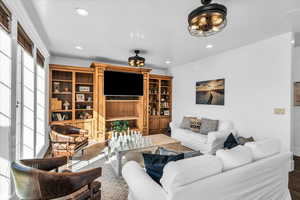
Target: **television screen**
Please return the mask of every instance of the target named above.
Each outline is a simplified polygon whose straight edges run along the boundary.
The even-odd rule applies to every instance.
[[[104,74],[104,95],[109,96],[143,96],[143,75],[141,74],[129,73],[121,72],[109,71],[105,71]]]

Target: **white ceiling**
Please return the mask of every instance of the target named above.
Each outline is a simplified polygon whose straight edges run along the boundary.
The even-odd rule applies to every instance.
[[[187,17],[189,13],[200,5],[200,0],[23,0],[24,5],[44,39],[48,43],[51,54],[95,59],[106,62],[126,63],[129,56],[133,55],[130,51],[134,49],[143,49],[142,56],[146,58],[147,65],[157,67],[168,67],[165,60],[172,60],[172,65],[181,65],[196,60],[230,49],[238,47],[292,30],[297,31],[300,27],[299,19],[300,15],[300,5],[299,0],[215,0],[214,2],[222,3],[228,7],[228,25],[224,31],[214,36],[206,38],[197,38],[190,36],[187,30]],[[88,10],[89,15],[85,17],[76,15],[75,8],[83,8]],[[213,49],[206,49],[207,44],[213,44]],[[83,46],[83,51],[77,50],[75,46]]]

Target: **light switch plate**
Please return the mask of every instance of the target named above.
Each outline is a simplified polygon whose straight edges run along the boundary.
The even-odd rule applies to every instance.
[[[283,108],[274,108],[274,114],[277,115],[284,115],[285,113],[285,109]]]

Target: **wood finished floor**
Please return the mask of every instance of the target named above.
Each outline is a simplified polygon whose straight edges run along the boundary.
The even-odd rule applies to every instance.
[[[295,169],[294,171],[290,173],[289,178],[289,187],[292,198],[292,200],[300,200],[300,157],[294,157],[295,165]]]

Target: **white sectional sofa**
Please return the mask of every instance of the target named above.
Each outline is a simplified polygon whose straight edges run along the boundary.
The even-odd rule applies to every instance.
[[[188,129],[184,129],[180,128],[179,124],[176,124],[173,122],[170,123],[171,131],[171,137],[180,141],[181,141],[182,145],[183,145],[190,148],[194,150],[200,150],[201,153],[206,154],[214,154],[218,149],[223,148],[224,143],[226,139],[230,133],[236,134],[236,131],[234,129],[233,123],[229,121],[224,121],[220,120],[219,122],[218,131],[208,133],[208,135],[204,135],[199,133],[196,133]]]
[[[289,152],[280,152],[280,147],[276,144],[280,142],[264,141],[263,142],[253,143],[249,145],[235,147],[233,150],[219,150],[216,156],[210,155],[204,155],[168,163],[164,168],[163,175],[160,181],[161,185],[152,180],[145,171],[139,164],[133,161],[128,162],[123,168],[123,176],[129,187],[129,195],[128,200],[200,200],[291,200],[290,194],[288,188],[288,177],[291,155]]]

